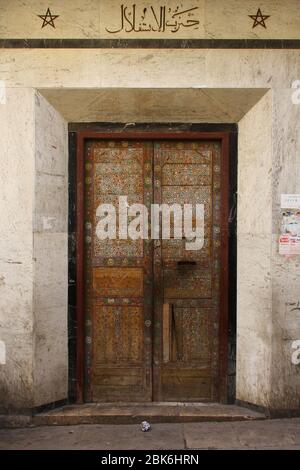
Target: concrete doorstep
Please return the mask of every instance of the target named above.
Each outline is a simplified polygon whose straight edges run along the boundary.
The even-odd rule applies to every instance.
[[[46,412],[35,415],[32,420],[32,424],[36,426],[47,425],[67,425],[90,424],[132,424],[139,423],[145,419],[153,423],[175,423],[213,421],[238,421],[248,420],[265,419],[264,415],[245,408],[233,405],[224,405],[212,403],[154,403],[142,404],[136,403],[120,404],[112,403],[94,404],[75,405],[70,405]]]
[[[28,415],[14,414],[0,415],[0,428],[14,428],[32,426],[41,426],[58,425],[63,426],[87,424],[137,424],[144,420],[147,420],[153,423],[167,423],[235,421],[259,420],[265,419],[265,415],[240,406],[232,405],[224,405],[217,403],[180,403],[172,402],[152,403],[105,403],[101,404],[97,403],[76,405],[67,405],[39,413],[32,416]]]

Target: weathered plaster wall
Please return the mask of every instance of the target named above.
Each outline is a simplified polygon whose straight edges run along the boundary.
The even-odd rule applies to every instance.
[[[291,89],[282,89],[274,95],[273,106],[273,212],[272,276],[272,316],[273,320],[271,381],[272,389],[272,404],[274,408],[300,409],[300,365],[294,365],[291,360],[292,348],[292,341],[300,339],[300,256],[290,257],[284,257],[278,254],[278,236],[281,217],[280,202],[280,194],[285,193],[300,193],[300,104],[293,103]]]
[[[5,92],[5,103],[0,105],[1,191],[0,205],[1,209],[0,242],[0,340],[4,342],[6,352],[5,363],[0,365],[0,406],[6,408],[26,408],[66,398],[67,394],[67,192],[67,126],[58,113],[30,88],[7,88]]]
[[[33,327],[33,235],[34,173],[34,94],[32,89],[26,89],[21,88],[6,88],[6,97],[5,104],[0,104],[0,186],[1,190],[0,205],[0,340],[5,343],[6,354],[5,363],[0,365],[0,407],[27,407],[33,405]]]
[[[272,329],[272,314],[271,305],[272,295],[271,272],[272,214],[272,91],[269,91],[246,115],[239,123],[238,160],[238,195],[237,240],[237,355],[237,399],[263,406],[268,406],[271,392]]]
[[[161,108],[154,91],[158,88],[172,89],[177,94],[181,89],[208,88],[248,88],[271,89],[253,108],[245,108],[245,117],[240,109],[239,184],[238,228],[239,232],[238,290],[238,362],[237,397],[243,400],[278,408],[299,407],[299,367],[291,364],[291,339],[299,339],[299,313],[289,313],[286,303],[299,301],[299,257],[287,260],[277,254],[277,240],[279,228],[279,196],[281,192],[299,192],[299,154],[300,142],[299,131],[296,127],[299,120],[299,106],[291,102],[291,83],[300,78],[300,50],[167,50],[2,50],[0,54],[1,78],[19,96],[17,105],[10,100],[5,111],[0,107],[5,131],[0,138],[9,142],[8,149],[11,160],[0,164],[6,169],[3,194],[9,194],[7,187],[10,183],[19,189],[25,185],[21,163],[29,173],[34,156],[32,88],[54,92],[62,88],[104,89],[109,98],[110,89],[123,88],[128,92],[133,88],[153,89],[148,102],[135,102],[136,120],[155,102],[156,120],[166,115],[167,100]],[[10,382],[11,390],[33,373],[31,356],[33,323],[32,319],[33,305],[27,302],[28,290],[32,289],[33,274],[26,277],[22,273],[19,293],[11,304],[11,291],[5,287],[1,297],[2,317],[0,339],[14,341],[12,318],[22,324],[22,341],[26,346],[28,362],[21,363],[18,378],[12,380],[13,370],[0,365],[3,384]],[[40,299],[35,293],[35,316],[42,311],[40,319],[48,319],[44,305],[50,298],[54,313],[49,336],[46,329],[41,328],[45,346],[36,347],[41,359],[40,372],[44,366],[54,327],[60,328],[60,311],[64,323],[67,317],[62,290],[58,290],[61,303],[56,305],[51,296],[59,287],[51,281],[55,257],[66,249],[62,226],[54,230],[61,234],[61,244],[51,245],[48,232],[37,237],[47,239],[50,283]],[[4,221],[3,232],[7,233],[20,219],[26,227],[25,235],[29,237],[33,210],[32,193],[34,185],[29,179],[24,209]],[[62,119],[43,102],[43,124],[40,132],[51,141],[52,130],[47,131],[47,125],[51,122],[63,154]],[[15,242],[2,243],[5,256],[25,246],[19,231]],[[4,211],[13,215],[17,197],[13,193],[11,201],[6,195],[3,207]],[[131,101],[124,100],[114,120],[121,121]],[[51,159],[51,146],[38,143],[43,150],[46,168]],[[52,174],[48,189],[40,201],[51,195],[58,180]],[[35,393],[38,404],[46,395],[41,381]],[[25,260],[30,254],[29,241],[20,253]],[[57,397],[54,386],[48,391],[47,400]],[[227,102],[217,102],[221,113],[226,113]],[[18,357],[18,349],[8,349],[14,362]],[[20,150],[31,157],[20,163]],[[11,266],[5,263],[1,275],[7,275]],[[53,204],[49,214],[60,219]],[[10,283],[18,272],[14,265]],[[8,177],[10,170],[16,179],[13,183]],[[41,266],[45,266],[45,259],[38,254]],[[39,268],[35,264],[35,277],[39,277]],[[193,122],[194,116],[186,114],[186,119]],[[84,117],[87,121],[89,110],[87,106]],[[49,111],[55,119],[45,118]],[[20,304],[24,315],[21,322]],[[18,402],[12,391],[12,401]],[[64,201],[63,189],[59,200]],[[31,334],[25,337],[28,327]],[[29,396],[24,393],[24,403]],[[238,99],[235,106],[242,106]],[[16,133],[18,140],[11,140]],[[60,277],[58,263],[56,273]],[[47,208],[42,206],[40,214]]]
[[[0,365],[0,407],[28,408],[67,397],[67,190],[67,126],[58,113],[30,88],[5,88],[5,103],[0,105],[1,190],[0,207],[1,218],[0,233],[0,340],[4,342],[6,352],[5,363]]]
[[[190,49],[178,50],[142,49],[75,49],[49,49],[21,50],[2,49],[0,53],[1,61],[1,79],[16,87],[51,88],[86,88],[90,89],[105,88],[159,88],[163,89],[186,88],[219,88],[258,88],[287,89],[291,86],[291,82],[299,78],[299,50],[258,50]]]
[[[68,158],[67,124],[53,107],[49,105],[43,97],[36,92],[35,99],[35,195],[33,249],[34,255],[34,328],[35,347],[34,356],[34,402],[35,406],[67,398],[68,355],[67,350],[67,320],[68,268],[67,262],[68,240]]]

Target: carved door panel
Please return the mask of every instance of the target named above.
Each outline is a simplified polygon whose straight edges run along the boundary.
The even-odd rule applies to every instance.
[[[221,143],[217,141],[168,141],[124,140],[87,140],[85,151],[85,234],[84,265],[85,287],[84,295],[85,335],[85,401],[124,401],[210,401],[218,399],[220,299],[221,254]],[[100,204],[111,204],[117,208],[116,215],[118,220],[118,196],[127,196],[129,205],[143,202],[151,215],[150,204],[204,204],[204,244],[201,250],[186,250],[186,239],[150,240],[119,239],[118,226],[116,239],[101,240],[97,234],[99,219],[98,208]]]
[[[149,142],[93,140],[88,143],[85,153],[85,293],[86,353],[85,401],[148,401],[152,399],[152,325],[152,246],[150,240],[112,239],[101,240],[97,235],[97,224],[99,220],[97,209],[100,204],[111,204],[117,208],[116,213],[118,221],[118,196],[127,196],[128,204],[141,203],[149,207],[152,201],[152,165],[153,147]]]
[[[221,145],[217,142],[186,142],[167,141],[154,143],[154,198],[156,203],[175,204],[204,204],[204,247],[200,250],[186,250],[186,239],[158,240],[154,242],[154,271],[155,311],[154,364],[154,400],[171,401],[191,401],[214,400],[218,397],[218,350],[220,287],[220,205]]]

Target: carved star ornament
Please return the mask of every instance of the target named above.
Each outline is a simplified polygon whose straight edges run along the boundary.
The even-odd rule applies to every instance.
[[[43,20],[43,23],[41,27],[42,28],[46,27],[48,25],[53,27],[54,29],[55,27],[54,21],[60,16],[58,15],[52,15],[50,9],[51,8],[48,8],[45,15],[36,15]]]
[[[267,27],[265,23],[266,21],[270,16],[271,15],[263,15],[260,8],[259,8],[256,14],[257,15],[247,15],[253,20],[253,24],[252,29],[260,25],[266,29]]]

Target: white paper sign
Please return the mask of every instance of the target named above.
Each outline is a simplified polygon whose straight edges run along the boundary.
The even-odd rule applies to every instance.
[[[300,237],[288,235],[281,235],[279,239],[279,254],[284,255],[299,255],[300,253]]]
[[[300,194],[282,194],[281,197],[281,208],[284,209],[300,209]]]
[[[285,209],[282,213],[282,218],[280,230],[279,245],[279,253],[283,255],[300,255],[300,211],[296,209]],[[290,203],[290,204],[294,202],[293,199]]]

